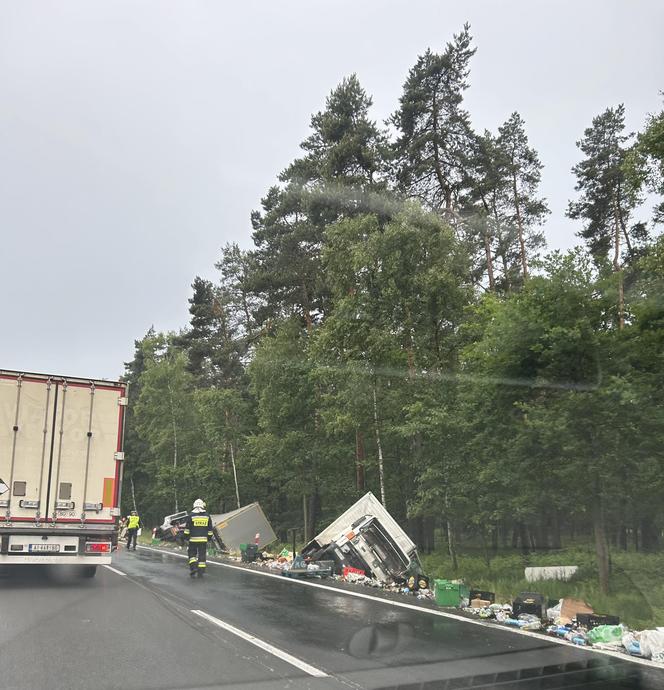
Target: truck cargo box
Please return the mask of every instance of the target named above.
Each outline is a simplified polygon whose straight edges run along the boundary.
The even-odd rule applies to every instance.
[[[111,552],[116,546],[123,458],[123,425],[127,385],[120,382],[0,370],[0,564],[27,563],[62,563],[97,564],[110,562]]]
[[[254,543],[256,535],[259,534],[258,546],[262,548],[276,540],[276,536],[260,505],[256,502],[226,513],[212,515],[212,522],[223,542],[229,550],[240,551],[240,544]]]

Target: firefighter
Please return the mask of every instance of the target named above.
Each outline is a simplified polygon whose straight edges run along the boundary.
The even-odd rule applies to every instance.
[[[140,518],[136,510],[132,510],[127,519],[127,527],[126,531],[127,537],[127,551],[132,550],[132,539],[133,541],[133,551],[136,551],[137,535],[140,523]]]
[[[185,540],[189,541],[188,550],[188,560],[191,578],[202,577],[205,571],[206,565],[207,546],[209,541],[214,538],[214,534],[211,517],[206,510],[206,506],[203,500],[197,499],[193,504],[193,509],[187,520],[183,535]]]

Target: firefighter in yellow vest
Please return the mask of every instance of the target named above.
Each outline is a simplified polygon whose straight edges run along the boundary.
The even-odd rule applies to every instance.
[[[131,550],[133,539],[133,551],[136,551],[136,544],[138,531],[140,524],[140,518],[136,510],[132,510],[127,519],[127,551]]]
[[[207,512],[205,503],[201,499],[197,499],[194,503],[192,513],[188,516],[184,532],[184,539],[188,541],[188,560],[191,577],[203,576],[206,566],[207,545],[209,541],[213,539],[214,534],[211,517]]]

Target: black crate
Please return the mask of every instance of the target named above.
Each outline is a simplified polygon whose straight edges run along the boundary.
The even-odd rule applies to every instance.
[[[254,544],[247,544],[246,550],[242,551],[241,558],[243,562],[251,563],[255,561],[257,556],[258,550],[258,545]]]
[[[485,601],[489,601],[491,603],[495,603],[495,593],[486,591],[470,589],[469,599],[471,600],[478,599]]]
[[[517,617],[521,614],[531,614],[543,619],[545,615],[545,602],[544,598],[541,594],[532,592],[522,592],[513,600],[512,609],[513,617]]]
[[[602,625],[620,625],[620,619],[618,616],[590,613],[578,613],[576,617],[578,624],[589,629]]]

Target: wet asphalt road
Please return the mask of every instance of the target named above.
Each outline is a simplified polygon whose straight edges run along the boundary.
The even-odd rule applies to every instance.
[[[101,567],[94,580],[77,580],[69,574],[37,569],[13,569],[0,579],[0,687],[28,689],[177,688],[255,687],[262,688],[446,688],[469,687],[534,688],[583,687],[606,688],[664,688],[664,672],[538,638],[516,635],[502,629],[469,624],[422,611],[396,607],[385,601],[354,597],[339,591],[303,585],[285,578],[269,577],[239,568],[210,565],[204,581],[190,581],[183,559],[141,548],[135,553],[117,553],[112,569]]]

